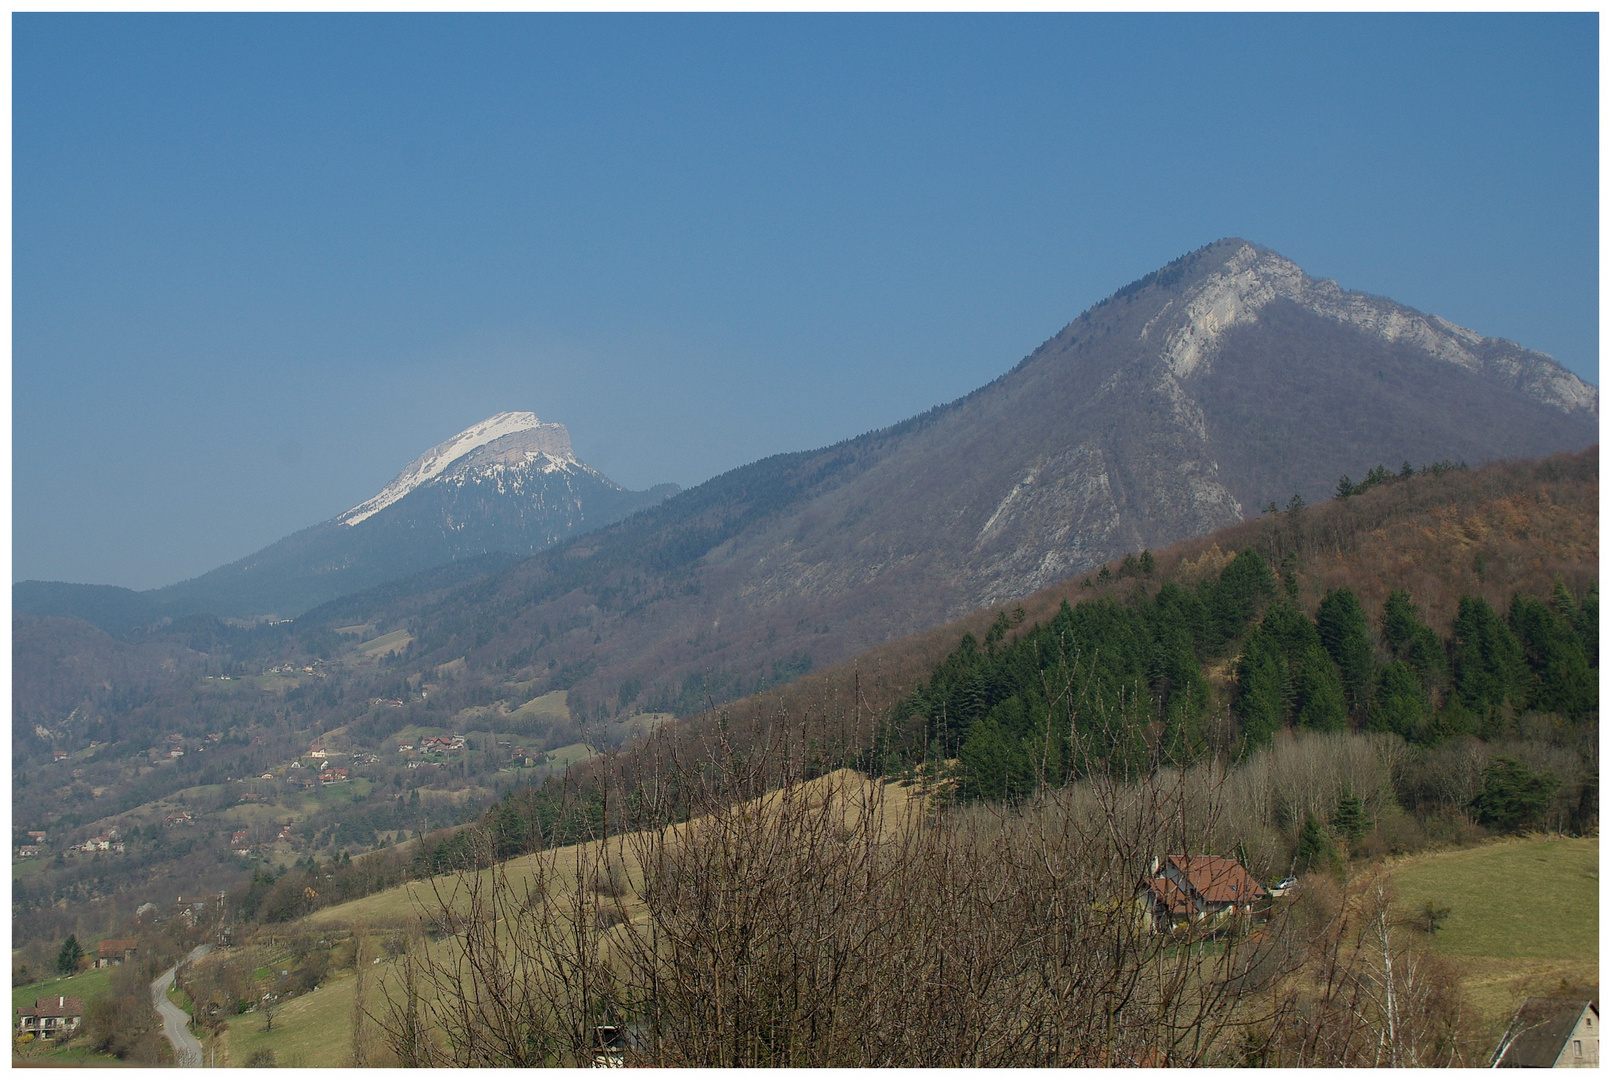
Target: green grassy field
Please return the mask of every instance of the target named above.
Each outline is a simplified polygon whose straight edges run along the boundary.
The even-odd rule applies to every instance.
[[[1409,858],[1392,868],[1399,912],[1408,920],[1430,900],[1451,910],[1443,927],[1431,940],[1431,947],[1459,968],[1465,998],[1494,1039],[1524,998],[1568,989],[1598,995],[1598,839],[1531,838],[1504,841]]]
[[[245,1066],[255,1052],[267,1050],[273,1053],[276,1067],[340,1067],[352,1064],[353,1005],[355,981],[350,972],[334,976],[319,990],[290,999],[276,1009],[271,1030],[265,1031],[265,1016],[259,1011],[230,1018],[217,1040],[209,1040],[203,1050],[216,1048],[218,1064],[236,1067]]]
[[[595,750],[586,743],[574,743],[548,751],[549,756],[545,764],[552,768],[563,769],[594,756]]]
[[[72,976],[54,978],[13,988],[13,1010],[34,1005],[35,999],[58,996],[81,997],[86,1006],[101,997],[109,990],[111,969],[92,969]]]
[[[526,719],[539,718],[569,719],[568,700],[568,691],[557,690],[529,700],[510,712],[510,718]]]
[[[1598,953],[1598,844],[1596,839],[1531,839],[1496,843],[1422,857],[1393,870],[1401,908],[1407,912],[1421,909],[1428,900],[1450,907],[1451,913],[1433,944],[1443,955],[1500,958],[1569,958]]]
[[[404,650],[412,640],[406,629],[398,629],[362,643],[352,652],[342,657],[340,662],[350,666],[361,663],[377,660],[381,656]]]

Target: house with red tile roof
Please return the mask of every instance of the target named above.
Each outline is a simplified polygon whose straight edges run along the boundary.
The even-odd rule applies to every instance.
[[[1155,862],[1151,874],[1140,882],[1138,890],[1148,917],[1157,929],[1169,929],[1175,926],[1233,914],[1247,916],[1253,914],[1255,905],[1270,895],[1236,859],[1207,855],[1173,855]]]

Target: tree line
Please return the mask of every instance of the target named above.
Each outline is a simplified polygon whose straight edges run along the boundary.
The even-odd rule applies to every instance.
[[[1259,552],[1249,547],[1192,586],[1172,580],[1148,589],[1149,552],[1125,562],[1138,581],[1127,600],[1105,598],[1064,605],[1049,621],[1018,630],[1019,614],[1000,613],[982,642],[969,633],[932,673],[889,711],[861,765],[877,775],[950,770],[960,798],[1019,798],[1097,769],[1135,770],[1152,757],[1184,765],[1216,751],[1238,756],[1265,745],[1283,728],[1393,732],[1410,743],[1428,746],[1467,734],[1492,742],[1517,733],[1520,716],[1546,713],[1573,727],[1597,716],[1597,587],[1577,599],[1558,577],[1547,598],[1516,594],[1503,616],[1481,597],[1463,596],[1448,639],[1428,627],[1407,591],[1391,590],[1373,623],[1349,586],[1327,589],[1313,615],[1299,606],[1294,578],[1279,576]]]

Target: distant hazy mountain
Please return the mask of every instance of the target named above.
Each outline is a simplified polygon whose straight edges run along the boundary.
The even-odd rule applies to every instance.
[[[118,629],[165,615],[203,611],[222,616],[287,618],[339,596],[445,564],[497,552],[526,556],[569,536],[616,521],[677,491],[670,483],[644,492],[627,491],[575,458],[564,425],[541,422],[530,412],[504,412],[481,422],[421,455],[379,494],[334,519],[293,534],[248,557],[182,583],[148,591],[24,581],[14,587],[14,608],[30,615],[72,615]]]
[[[643,686],[644,700],[670,704],[747,689],[774,670],[841,658],[989,604],[1007,601],[1126,553],[1200,535],[1300,494],[1309,501],[1329,496],[1343,473],[1359,479],[1371,466],[1532,456],[1589,445],[1597,439],[1597,392],[1548,357],[1396,304],[1307,277],[1291,260],[1233,238],[1204,247],[1118,291],[1080,316],[1007,374],[963,399],[892,427],[824,449],[770,458],[725,474],[615,525],[518,564],[461,597],[435,600],[435,615],[410,607],[418,644],[435,662],[467,652],[472,664],[518,653],[534,678],[551,669],[593,702]],[[491,640],[466,628],[486,626],[491,611],[505,628]]]

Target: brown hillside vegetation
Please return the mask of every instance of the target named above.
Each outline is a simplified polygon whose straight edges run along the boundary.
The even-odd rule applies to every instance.
[[[1348,498],[1270,513],[1154,553],[1156,567],[1151,579],[1119,577],[1120,562],[1108,564],[1109,580],[1101,582],[1099,573],[1071,578],[1012,603],[982,609],[930,631],[869,650],[848,662],[805,675],[786,686],[721,707],[736,729],[761,730],[775,721],[819,732],[846,753],[866,744],[878,715],[925,678],[967,632],[981,638],[1001,609],[1021,608],[1025,624],[1048,620],[1062,603],[1107,597],[1119,599],[1173,577],[1188,582],[1224,566],[1237,551],[1252,547],[1297,580],[1300,603],[1311,613],[1327,589],[1350,585],[1367,611],[1378,612],[1389,589],[1407,589],[1432,628],[1446,637],[1461,595],[1481,596],[1502,611],[1513,593],[1546,594],[1557,574],[1577,593],[1598,581],[1598,450],[1582,452],[1422,473]],[[679,736],[701,741],[725,719],[713,715],[689,719],[678,726]],[[631,747],[617,761],[585,764],[574,773],[579,782],[603,767],[630,770]]]
[[[350,976],[337,975],[278,1038],[259,1016],[234,1019],[230,1038],[239,1050],[278,1040],[283,1062],[301,1045],[353,1046],[352,1064],[495,1066],[588,1063],[599,1022],[628,1029],[631,1064],[717,1066],[1473,1065],[1486,1050],[1448,964],[1391,911],[1392,884],[1375,869],[1340,883],[1321,873],[1250,921],[1233,915],[1159,932],[1136,888],[1157,852],[1214,850],[1218,827],[1243,817],[1272,777],[1294,782],[1309,765],[1354,760],[1359,791],[1391,764],[1391,738],[1348,735],[1289,737],[1231,774],[1211,763],[1125,782],[1099,776],[1072,784],[1018,810],[986,805],[919,813],[921,786],[874,782],[844,770],[806,781],[795,766],[759,767],[779,747],[690,763],[660,760],[661,787],[633,810],[636,830],[448,876],[323,912],[311,920],[319,935],[392,940],[382,964],[373,945],[357,945]],[[662,795],[683,786],[693,815],[675,822]],[[223,954],[200,966],[205,971],[243,962]],[[1278,781],[1276,802],[1305,794]]]

